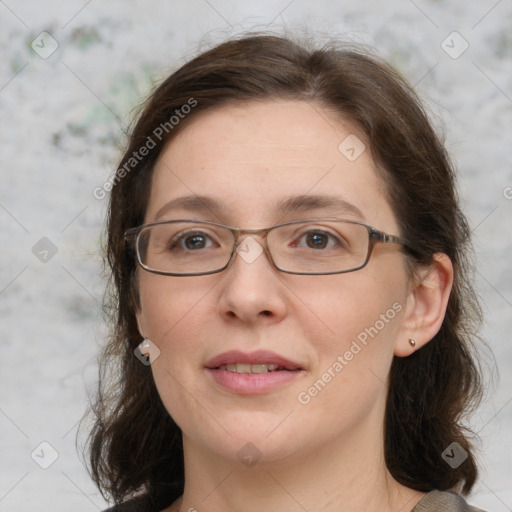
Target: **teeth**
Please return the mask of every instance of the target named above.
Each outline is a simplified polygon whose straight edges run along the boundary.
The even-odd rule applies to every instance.
[[[236,366],[236,372],[239,373],[252,373],[251,370],[251,365],[249,364],[245,364],[237,363]]]
[[[265,373],[272,370],[268,367],[271,366],[276,366],[276,365],[256,364],[251,366],[250,370],[252,374],[253,373],[258,374]]]
[[[255,364],[238,363],[234,364],[222,365],[218,368],[224,370],[231,372],[245,374],[260,374],[269,372],[277,370],[280,366],[273,364]]]

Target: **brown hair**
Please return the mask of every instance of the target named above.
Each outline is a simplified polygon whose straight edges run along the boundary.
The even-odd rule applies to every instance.
[[[89,439],[91,473],[102,492],[118,502],[142,492],[161,497],[167,505],[182,492],[184,481],[181,431],[163,407],[150,370],[132,354],[141,341],[134,314],[138,305],[135,256],[125,247],[124,231],[143,223],[150,191],[152,171],[164,145],[200,112],[237,101],[293,99],[321,104],[359,128],[383,174],[402,235],[420,249],[414,256],[413,265],[429,265],[435,253],[446,253],[453,263],[455,276],[447,311],[440,331],[431,342],[407,358],[395,358],[391,366],[385,425],[385,456],[388,469],[397,481],[419,491],[458,489],[466,493],[473,487],[478,473],[468,431],[462,424],[466,414],[478,403],[483,389],[474,350],[480,311],[470,280],[469,244],[470,230],[459,208],[455,190],[454,171],[446,153],[414,91],[393,69],[361,48],[339,48],[333,45],[311,50],[288,39],[267,35],[251,35],[225,42],[191,60],[166,79],[151,95],[132,131],[129,146],[120,163],[110,198],[106,260],[111,271],[110,302],[113,330],[102,357],[99,392],[93,407],[95,423]],[[454,469],[442,457],[442,452],[455,441],[469,454],[464,462]],[[130,160],[151,139],[153,146],[142,159]],[[172,116],[187,111],[176,124],[168,122]]]

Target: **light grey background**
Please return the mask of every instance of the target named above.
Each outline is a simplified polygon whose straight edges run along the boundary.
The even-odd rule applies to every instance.
[[[478,2],[430,0],[263,1],[191,0],[186,2],[127,0],[24,1],[0,0],[0,174],[0,342],[2,350],[0,400],[0,511],[95,511],[105,506],[83,468],[74,444],[78,423],[87,405],[87,391],[94,392],[96,375],[95,358],[106,334],[100,310],[104,283],[99,250],[106,200],[95,199],[93,190],[104,183],[115,169],[125,129],[133,118],[134,109],[157,81],[201,49],[246,30],[308,31],[324,38],[338,38],[372,44],[412,82],[429,105],[437,127],[446,134],[447,147],[459,168],[460,194],[475,235],[478,270],[476,278],[486,317],[483,335],[495,352],[501,379],[474,418],[473,427],[481,433],[482,476],[471,502],[494,512],[512,511],[512,481],[510,463],[512,456],[512,345],[511,341],[512,277],[510,273],[512,196],[511,148],[512,92],[512,3],[508,0],[485,0]],[[55,42],[41,34],[45,30]]]

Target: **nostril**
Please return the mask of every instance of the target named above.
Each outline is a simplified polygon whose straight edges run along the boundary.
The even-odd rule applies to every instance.
[[[263,314],[265,316],[271,316],[272,314],[269,310],[265,310],[260,313]]]

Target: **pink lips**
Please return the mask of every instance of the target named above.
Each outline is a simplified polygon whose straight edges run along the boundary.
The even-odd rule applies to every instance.
[[[278,386],[291,381],[302,374],[302,367],[297,363],[289,360],[272,352],[266,351],[258,351],[250,353],[246,353],[239,351],[230,351],[214,357],[205,364],[205,369],[215,382],[224,388],[236,393],[243,394],[255,394],[264,393],[272,390]],[[233,364],[238,363],[255,365],[259,364],[276,365],[279,367],[275,370],[264,373],[238,373],[219,368],[220,366]]]
[[[288,370],[295,370],[300,369],[300,365],[274,353],[269,351],[257,351],[250,353],[246,353],[239,351],[231,351],[219,355],[206,362],[205,367],[211,369],[216,369],[222,365],[239,363],[252,364],[275,364],[285,368]]]

